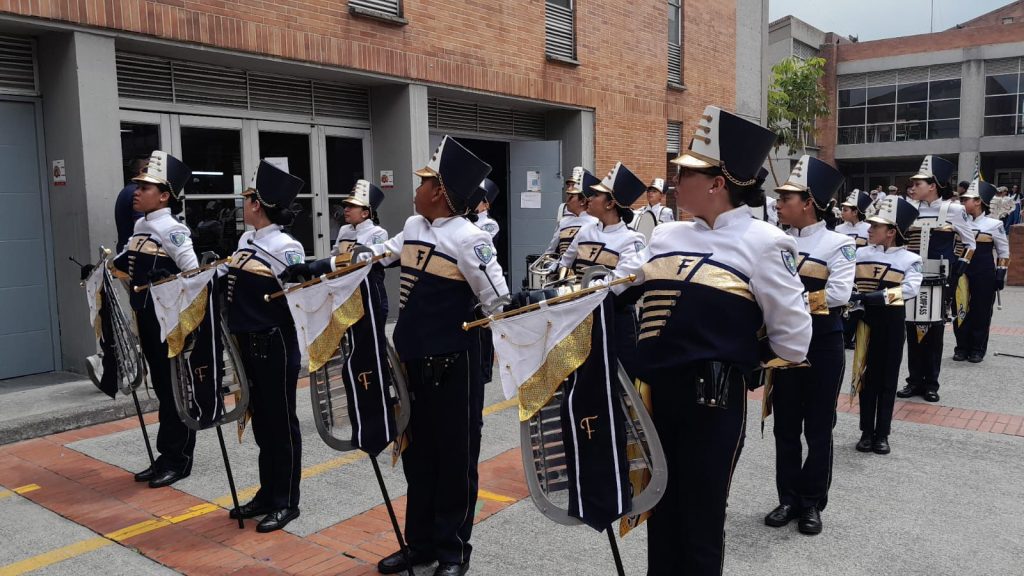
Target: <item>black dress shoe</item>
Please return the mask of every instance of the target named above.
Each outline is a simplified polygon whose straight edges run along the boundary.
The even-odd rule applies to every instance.
[[[149,488],[158,488],[171,485],[180,480],[189,476],[189,474],[177,471],[163,471],[156,475],[151,479],[149,481]]]
[[[434,572],[434,576],[461,576],[467,573],[469,566],[469,561],[462,563],[451,563],[443,562],[438,565]]]
[[[819,511],[816,507],[808,507],[802,511],[798,524],[798,528],[799,532],[809,535],[814,535],[819,534],[822,530],[822,524]]]
[[[146,469],[133,475],[135,482],[147,482],[153,479],[156,474],[153,467],[151,466]]]
[[[394,574],[408,571],[410,565],[415,566],[433,563],[436,559],[433,555],[408,549],[409,561],[407,564],[405,556],[401,550],[398,551],[380,560],[377,565],[378,572],[382,574]]]
[[[797,512],[790,504],[781,504],[764,517],[764,522],[767,526],[776,527],[780,527],[784,526],[797,517]]]
[[[971,363],[978,363],[982,362],[983,358],[982,354],[976,353],[972,353],[968,356],[967,360]]]
[[[907,384],[901,389],[896,393],[897,397],[902,398],[910,398],[921,394],[921,390],[915,385],[911,384]]]
[[[923,393],[923,399],[928,402],[938,402],[940,399],[939,394],[935,391],[928,391]]]
[[[891,450],[886,436],[882,436],[875,439],[871,445],[871,449],[874,453],[879,454],[889,454]]]
[[[266,515],[274,510],[271,506],[258,503],[254,500],[240,506],[236,509],[231,509],[228,516],[232,519],[237,519],[240,517],[244,519],[249,519],[257,516]]]
[[[873,435],[869,433],[864,432],[855,447],[857,451],[866,453],[872,451]]]
[[[257,526],[256,531],[262,533],[270,532],[284,528],[289,523],[300,515],[300,510],[297,508],[282,508],[270,512],[261,520]]]
[[[967,355],[965,355],[962,351],[958,350],[956,351],[955,351],[952,359],[955,361],[963,361],[967,359]]]

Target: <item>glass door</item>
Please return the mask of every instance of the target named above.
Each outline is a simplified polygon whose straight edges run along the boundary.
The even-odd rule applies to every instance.
[[[344,223],[341,202],[342,197],[349,195],[357,180],[362,179],[371,179],[368,159],[370,155],[370,139],[367,131],[330,127],[319,127],[319,137],[324,141],[320,147],[324,154],[322,176],[322,180],[326,185],[324,194],[326,203],[321,209],[325,214],[323,221],[323,229],[328,231],[325,246],[327,253],[336,241],[339,229]],[[380,182],[372,182],[379,186]]]
[[[237,119],[181,116],[172,119],[178,126],[176,142],[173,151],[192,171],[192,177],[185,188],[184,214],[186,223],[192,231],[193,241],[197,254],[212,250],[221,257],[229,255],[236,249],[239,238],[245,229],[242,213],[242,200],[239,194],[243,189],[246,171],[243,165],[242,144],[242,121]]]
[[[257,121],[257,151],[259,160],[265,160],[284,170],[302,179],[306,185],[290,207],[295,216],[290,232],[303,246],[308,257],[324,253],[320,247],[326,232],[320,223],[322,212],[317,205],[316,199],[320,188],[319,164],[314,141],[314,130],[310,125]]]
[[[127,185],[136,174],[134,172],[140,162],[148,159],[153,151],[159,149],[163,146],[170,146],[170,118],[168,114],[122,110],[120,114],[120,137],[122,156],[123,185]]]

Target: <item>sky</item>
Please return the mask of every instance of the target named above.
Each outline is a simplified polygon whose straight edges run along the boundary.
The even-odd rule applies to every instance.
[[[934,31],[941,31],[1010,3],[1012,0],[769,0],[769,22],[787,15],[792,15],[824,31],[856,36],[863,41],[925,33],[930,31],[930,13],[934,5],[933,22]]]

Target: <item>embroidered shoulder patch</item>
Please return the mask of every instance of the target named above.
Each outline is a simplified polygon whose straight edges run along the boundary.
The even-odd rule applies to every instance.
[[[634,250],[639,253],[640,252],[645,248],[645,244],[641,241],[635,241],[633,245],[634,246]]]
[[[494,249],[488,244],[482,244],[484,243],[474,246],[474,252],[480,261],[485,264],[489,263],[494,258]]]
[[[912,263],[911,270],[920,273],[922,270],[922,263],[919,261]]]
[[[304,254],[294,251],[286,251],[285,256],[285,261],[290,265],[302,263],[304,260]]]
[[[188,233],[180,231],[170,232],[169,238],[172,244],[178,247],[181,247],[189,237]]]
[[[794,256],[791,252],[784,250],[781,251],[782,259],[786,267],[793,276],[797,276],[797,267],[796,260]]]
[[[384,243],[387,239],[387,235],[383,232],[379,232],[374,234],[371,238],[370,244],[380,244]]]
[[[485,231],[493,235],[499,231],[498,225],[494,223],[489,222],[484,224],[481,228]]]
[[[844,257],[849,261],[854,261],[856,257],[856,247],[852,245],[846,245],[841,247],[841,251]]]

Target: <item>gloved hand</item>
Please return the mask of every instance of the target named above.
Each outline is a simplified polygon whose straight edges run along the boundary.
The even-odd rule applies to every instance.
[[[302,263],[294,264],[287,267],[278,277],[283,283],[298,283],[306,281],[312,274],[309,263]]]
[[[850,303],[853,304],[860,302],[867,306],[882,306],[886,305],[885,291],[874,291],[866,293],[855,292],[850,295]]]
[[[949,285],[950,289],[955,291],[959,282],[959,280],[965,272],[969,263],[968,261],[961,258],[953,265],[950,272]]]
[[[96,267],[92,264],[85,264],[80,267],[80,280],[84,281],[89,277],[91,273]]]
[[[543,289],[539,290],[527,290],[521,291],[511,296],[510,302],[504,306],[503,310],[507,312],[521,308],[529,304],[536,303],[557,296],[557,291],[554,289]]]
[[[170,277],[174,274],[165,269],[161,268],[154,268],[147,273],[147,278],[150,283],[155,283]]]
[[[1007,273],[1007,268],[996,268],[996,275],[995,290],[1000,291],[1005,288],[1005,284]]]

